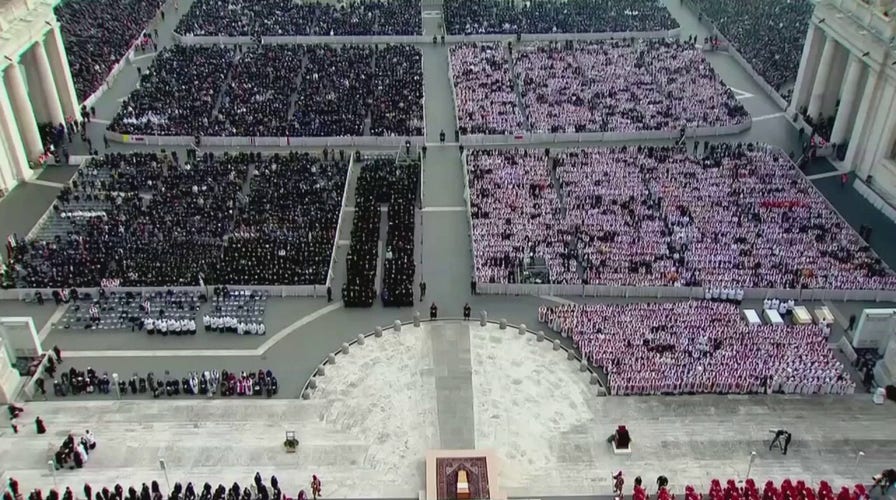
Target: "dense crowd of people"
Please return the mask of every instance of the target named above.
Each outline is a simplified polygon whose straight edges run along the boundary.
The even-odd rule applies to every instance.
[[[423,90],[422,53],[418,48],[408,45],[388,45],[381,48],[375,45],[372,61],[374,66],[371,78],[374,99],[370,106],[370,136],[423,136]]]
[[[631,40],[601,42],[525,45],[515,51],[515,68],[519,78],[525,113],[532,131],[544,133],[627,132],[736,125],[748,119],[748,113],[717,75],[700,50],[685,42],[661,40],[631,42]]]
[[[545,156],[536,150],[474,150],[468,155],[471,212],[474,249],[474,275],[479,282],[513,283],[518,281],[519,271],[526,260],[536,257],[544,259],[554,282],[573,282],[577,279],[573,255],[557,232],[561,226],[557,194]]]
[[[414,243],[415,212],[419,183],[420,163],[412,161],[397,161],[394,157],[384,158],[372,158],[365,161],[361,168],[355,192],[355,209],[348,254],[346,261],[347,275],[342,291],[343,301],[348,307],[371,307],[377,296],[376,278],[379,255],[379,242],[382,205],[388,204],[388,224],[385,247],[382,298],[385,306],[405,306],[413,303],[413,288],[415,272]]]
[[[544,258],[552,282],[617,286],[713,286],[725,288],[845,289],[850,290],[896,289],[896,276],[781,153],[760,144],[704,144],[703,156],[690,156],[684,147],[652,146],[572,150],[549,156],[535,150],[474,151],[468,156],[476,279],[481,282],[507,283],[526,258]]]
[[[235,285],[303,285],[324,283],[327,276],[347,167],[346,160],[324,160],[306,153],[266,156],[244,153],[216,155],[207,153],[193,162],[182,161],[173,155],[158,155],[153,153],[111,154],[92,160],[78,173],[70,186],[62,191],[53,206],[52,220],[66,221],[71,227],[64,233],[20,243],[12,249],[9,268],[15,285],[33,288],[95,287],[112,280],[116,286],[196,286],[202,282]]]
[[[161,376],[149,371],[144,377],[134,372],[131,377],[113,378],[105,371],[100,373],[88,366],[84,371],[71,367],[53,380],[53,396],[57,398],[82,395],[111,394],[136,397],[142,395],[158,398],[162,396],[172,397],[180,395],[213,397],[218,396],[262,396],[273,397],[279,390],[278,380],[271,370],[243,371],[239,373],[214,370],[193,371],[180,378],[166,371]]]
[[[396,171],[389,186],[389,198],[387,212],[388,221],[383,271],[382,301],[384,306],[412,306],[414,301],[414,287],[416,266],[414,253],[415,241],[416,210],[419,191],[420,171],[419,161],[395,165]]]
[[[342,289],[343,303],[348,307],[371,307],[376,299],[376,278],[381,215],[380,206],[384,201],[384,193],[388,192],[387,179],[384,173],[389,160],[373,160],[364,163],[360,169],[355,190],[354,212],[348,252],[346,260],[346,279]]]
[[[653,0],[543,0],[519,3],[512,0],[447,0],[443,3],[448,34],[506,34],[529,33],[616,33],[672,30],[678,26],[666,8],[660,3]]]
[[[800,62],[802,50],[814,4],[808,0],[755,0],[748,2],[740,0],[691,0],[698,8],[735,47],[766,82],[778,92],[782,92],[786,85],[795,81]]]
[[[164,49],[154,60],[148,71],[142,74],[139,87],[123,101],[120,109],[109,126],[109,130],[123,134],[164,135],[181,135],[190,136],[199,135],[208,130],[223,85],[233,64],[234,54],[231,49],[220,46],[195,46],[191,47],[176,45]]]
[[[420,0],[350,0],[344,4],[315,1],[305,2],[296,2],[289,0],[232,0],[227,2],[220,0],[197,0],[179,22],[176,31],[183,35],[208,36],[347,36],[370,35],[412,35],[421,34]]]
[[[554,307],[541,306],[538,318],[555,330],[569,336],[588,361],[606,371],[613,395],[647,395],[700,393],[747,394],[783,393],[788,394],[850,394],[856,387],[827,344],[827,336],[819,325],[747,325],[736,305],[719,302],[692,301],[688,302],[660,303],[566,305]]]
[[[242,486],[236,481],[229,488],[220,483],[216,489],[207,481],[201,488],[188,481],[185,486],[179,482],[170,485],[171,491],[166,493],[156,480],[138,487],[131,486],[126,490],[120,483],[113,486],[99,488],[85,483],[82,491],[75,492],[69,486],[61,493],[56,489],[49,490],[45,498],[41,489],[34,489],[29,492],[28,500],[76,500],[80,499],[93,500],[286,500],[292,497],[282,489],[277,477],[272,475],[267,485],[260,473],[256,472],[252,484],[246,483]],[[24,500],[24,492],[15,477],[9,477],[3,496],[3,500]],[[317,475],[313,475],[308,485],[313,498],[321,497],[323,483]],[[87,430],[84,435],[87,447],[93,450],[96,446],[96,438]],[[309,496],[304,489],[299,489],[294,500],[307,500]]]
[[[500,44],[462,44],[453,46],[450,51],[450,64],[455,92],[458,127],[461,134],[503,134],[523,130],[523,121],[517,98],[510,66],[504,47]]]
[[[363,136],[422,136],[423,120],[422,54],[417,47],[396,45],[374,46],[336,46],[319,44],[302,46],[270,45],[230,48],[200,46],[167,48],[156,59],[150,70],[142,76],[141,85],[124,103],[109,129],[123,134],[194,136],[294,137]]]
[[[292,45],[264,45],[246,49],[239,57],[238,63],[233,66],[229,82],[224,91],[218,112],[207,134],[221,136],[262,136],[283,137],[288,135],[290,101],[296,86],[297,77],[300,73],[304,56],[302,46]]]
[[[222,266],[227,272],[230,284],[324,284],[327,279],[345,186],[348,164],[344,154],[338,159],[333,155],[325,159],[305,153],[292,152],[286,155],[273,155],[266,158],[257,153],[249,184],[248,196],[242,209],[238,212],[232,233],[225,239]]]
[[[154,17],[163,2],[159,0],[65,0],[56,5],[54,11],[61,25],[65,49],[75,87],[76,93],[80,100],[85,100],[101,87],[111,70],[125,55]]]

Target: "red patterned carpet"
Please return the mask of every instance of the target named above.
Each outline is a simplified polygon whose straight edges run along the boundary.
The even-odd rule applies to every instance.
[[[465,470],[469,484],[472,499],[489,499],[489,488],[487,468],[487,461],[485,457],[455,457],[451,458],[436,458],[436,472],[438,484],[437,500],[454,500],[457,496],[456,488],[457,484],[458,471]]]

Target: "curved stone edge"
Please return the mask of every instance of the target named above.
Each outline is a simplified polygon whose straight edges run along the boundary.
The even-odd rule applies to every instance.
[[[405,326],[415,327],[415,320],[405,321],[395,320],[391,326],[377,326],[371,331],[358,335],[350,341],[341,343],[338,349],[327,354],[298,393],[299,397],[304,400],[311,399],[317,386],[316,377],[322,377],[326,375],[327,365],[336,363],[340,357],[349,356],[352,347],[356,345],[363,346],[368,337],[380,338],[387,332],[392,332],[401,335]],[[515,332],[521,337],[528,333],[536,337],[537,342],[551,341],[552,351],[565,351],[567,361],[574,361],[578,363],[580,372],[589,373],[589,384],[596,386],[596,396],[600,397],[607,396],[606,387],[593,367],[577,353],[575,349],[563,345],[559,339],[550,340],[542,330],[535,331],[527,328],[525,324],[515,325],[508,323],[506,319],[501,319],[500,321],[488,320],[483,316],[485,322],[499,327],[500,331],[504,331],[509,328],[511,333]],[[459,317],[448,317],[435,320],[419,320],[420,323],[459,320],[464,320]]]

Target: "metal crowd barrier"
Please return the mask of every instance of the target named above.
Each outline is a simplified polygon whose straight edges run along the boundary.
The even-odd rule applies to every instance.
[[[681,31],[680,27],[669,30],[648,31],[640,32],[617,32],[595,33],[562,33],[536,34],[524,33],[520,35],[520,42],[550,42],[572,40],[586,41],[591,40],[630,39],[652,39],[677,38]],[[445,38],[447,43],[494,42],[501,42],[516,41],[517,34],[470,34],[466,35],[447,35]]]
[[[635,141],[640,140],[671,140],[680,137],[680,130],[659,130],[657,131],[621,132],[555,133],[551,134],[521,132],[517,134],[493,135],[471,135],[461,136],[461,144],[468,146],[506,145],[529,144],[576,143]],[[732,125],[717,127],[701,127],[687,129],[685,134],[687,138],[721,136],[737,134],[752,128],[752,118],[748,117],[744,122]]]
[[[272,297],[320,297],[326,294],[326,284],[313,285],[269,286],[227,285],[231,291],[241,290],[265,291]],[[210,288],[218,285],[206,284],[205,288],[198,286],[146,287],[111,287],[105,288],[105,292],[121,294],[131,292],[135,294],[161,292],[172,290],[176,292],[187,292],[208,293]],[[22,300],[29,299],[39,290],[46,300],[52,300],[52,292],[58,289],[44,288],[17,288],[0,290],[0,300]],[[89,292],[95,297],[99,295],[99,287],[78,288],[80,293]]]
[[[381,136],[309,137],[294,138],[290,137],[241,137],[201,136],[201,146],[226,147],[285,147],[296,146],[319,147],[397,147],[404,146],[407,140],[413,145],[418,146],[425,144],[425,138],[421,136]],[[123,134],[110,131],[105,131],[106,136],[110,141],[129,144],[168,146],[189,146],[194,144],[195,137],[185,136],[163,136],[155,135]]]
[[[688,299],[704,299],[706,290],[702,287],[650,286],[646,287],[628,286],[614,286],[571,284],[533,284],[487,283],[477,282],[477,293],[489,295],[514,295],[587,297],[663,299],[667,298]],[[896,301],[896,291],[884,290],[850,290],[749,288],[744,290],[744,298],[750,300],[770,298],[789,299],[804,301],[847,301],[892,302]]]
[[[432,43],[432,38],[422,35],[393,36],[387,35],[334,36],[316,35],[318,36],[262,36],[261,44],[409,44]],[[681,32],[680,27],[669,30],[634,32],[581,33],[520,34],[520,41],[525,42],[543,42],[573,40],[585,40],[630,39],[634,38],[645,39],[677,38]],[[182,45],[220,45],[255,44],[251,36],[228,36],[224,35],[210,36],[184,35],[173,33],[175,40]],[[445,43],[494,42],[503,42],[516,40],[517,34],[471,34],[467,35],[445,35]]]

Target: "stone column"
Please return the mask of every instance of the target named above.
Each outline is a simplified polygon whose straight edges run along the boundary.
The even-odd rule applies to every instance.
[[[843,144],[844,140],[849,138],[850,133],[852,129],[852,119],[855,108],[859,98],[859,85],[864,68],[864,62],[853,54],[850,54],[849,61],[842,91],[840,104],[832,132],[831,138],[831,142],[838,144]]]
[[[57,94],[62,106],[62,111],[65,116],[76,118],[80,116],[80,104],[75,89],[61,33],[58,24],[48,32],[45,45],[47,55],[52,72]]]
[[[56,125],[65,121],[63,112],[49,60],[46,50],[45,43],[41,40],[34,44],[32,50],[37,72],[39,76],[45,107],[52,123]]]
[[[871,126],[868,122],[875,114],[873,108],[879,106],[878,83],[883,77],[873,68],[869,68],[864,88],[861,94],[861,99],[852,130],[852,139],[844,163],[847,168],[855,171],[863,177],[867,174],[867,165],[862,172],[864,152],[869,142],[868,136]]]
[[[0,140],[0,190],[7,192],[13,188],[17,183],[17,176],[13,166],[13,161],[9,159],[4,140]]]
[[[0,85],[0,130],[2,133],[7,155],[10,162],[10,170],[16,179],[26,179],[30,177],[30,172],[26,153],[18,129],[10,101],[4,86]]]
[[[824,35],[823,31],[814,24],[810,23],[804,45],[797,77],[795,84],[791,102],[788,112],[798,112],[802,107],[807,107],[823,46]]]
[[[5,68],[6,89],[13,108],[19,132],[25,147],[26,155],[29,159],[34,159],[42,153],[42,146],[37,125],[18,62],[14,61]]]
[[[835,55],[837,42],[833,38],[827,37],[813,87],[808,109],[808,115],[814,119],[818,118],[822,108],[826,89],[831,70],[833,60]]]

